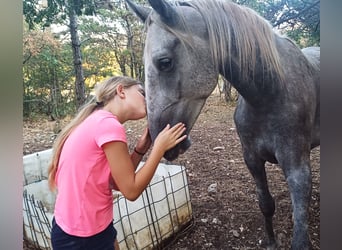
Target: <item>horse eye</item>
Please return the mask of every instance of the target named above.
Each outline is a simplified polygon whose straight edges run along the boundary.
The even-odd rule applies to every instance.
[[[159,70],[162,71],[170,71],[172,68],[172,60],[169,58],[163,58],[158,60],[158,65],[157,65]]]

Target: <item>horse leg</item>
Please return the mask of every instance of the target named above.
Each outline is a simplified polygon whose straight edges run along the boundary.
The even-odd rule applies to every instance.
[[[307,160],[301,164],[294,164],[284,163],[283,168],[290,194],[292,203],[293,215],[293,235],[291,249],[295,250],[310,249],[312,248],[308,232],[308,219],[309,215],[308,212],[310,203],[312,186],[312,180],[310,164],[309,160]]]
[[[266,241],[266,245],[267,249],[276,249],[277,246],[274,233],[273,226],[273,217],[275,210],[275,203],[273,198],[269,191],[265,169],[265,161],[261,159],[255,155],[250,154],[246,152],[244,155],[244,159],[247,166],[249,170],[255,181],[258,198],[259,204],[260,209],[263,214],[265,221]]]

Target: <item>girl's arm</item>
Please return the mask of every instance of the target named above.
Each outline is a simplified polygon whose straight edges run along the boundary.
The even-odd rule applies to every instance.
[[[141,160],[150,147],[152,142],[151,139],[148,128],[148,126],[147,126],[144,131],[134,149],[132,153],[131,154],[131,158],[132,162],[136,169]]]
[[[157,167],[165,152],[175,146],[186,138],[186,135],[181,136],[185,130],[184,124],[179,123],[172,127],[168,125],[158,135],[152,148],[151,152],[144,165],[136,174],[135,171],[135,166],[128,151],[127,146],[125,143],[117,141],[110,142],[103,145],[103,149],[109,162],[112,176],[121,193],[129,200],[133,201],[137,199],[150,182],[155,172]]]

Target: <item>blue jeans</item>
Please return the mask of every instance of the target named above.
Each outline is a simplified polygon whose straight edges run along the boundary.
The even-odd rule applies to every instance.
[[[59,227],[55,221],[54,217],[52,221],[51,240],[53,250],[114,250],[114,244],[116,237],[117,233],[112,223],[110,223],[106,229],[99,233],[95,235],[87,237],[81,237],[70,235],[66,233]]]

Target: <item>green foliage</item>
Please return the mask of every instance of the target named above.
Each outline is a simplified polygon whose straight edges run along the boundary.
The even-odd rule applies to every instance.
[[[24,47],[23,82],[24,92],[23,101],[24,105],[23,110],[24,117],[31,116],[37,114],[44,114],[50,117],[58,118],[67,114],[73,108],[74,104],[72,100],[73,90],[71,87],[70,79],[72,79],[73,69],[69,62],[71,56],[69,50],[62,44],[54,39],[52,34],[48,32],[34,31],[26,31],[24,34]]]
[[[94,0],[47,0],[47,4],[44,6],[40,0],[23,0],[23,13],[25,17],[25,21],[29,24],[29,28],[32,29],[37,25],[42,25],[42,27],[49,27],[58,17],[66,20],[68,13],[73,9],[77,15],[94,15],[96,8]]]
[[[84,74],[86,94],[91,92],[95,83],[113,74],[124,74],[143,79],[142,50],[143,46],[142,25],[127,8],[125,1],[112,1],[111,11],[101,9],[104,5],[99,6],[99,1],[93,1],[49,0],[46,6],[38,5],[38,0],[24,0],[24,17],[27,22],[23,25],[27,28],[24,34],[24,56],[23,67],[24,77],[23,81],[24,87],[24,115],[29,116],[38,113],[56,117],[60,117],[76,110],[75,104],[76,94],[74,89],[75,77],[73,66],[74,59],[70,47],[69,33],[49,33],[50,28],[46,28],[51,24],[69,25],[68,20],[71,10],[80,15],[77,26],[80,43],[82,66]],[[85,16],[96,13],[96,16]]]
[[[285,34],[296,42],[300,47],[315,46],[320,46],[320,0],[305,0],[307,1],[289,0],[234,0],[234,2],[250,7],[255,10],[272,24],[276,28],[280,30]]]
[[[123,1],[112,2],[113,11],[103,10],[98,10],[96,18],[84,17],[82,19],[82,23],[79,27],[81,32],[83,35],[83,40],[87,41],[85,45],[95,47],[99,50],[101,50],[108,54],[108,52],[113,59],[109,61],[115,69],[115,72],[119,72],[124,75],[128,75],[136,78],[143,79],[142,48],[144,43],[143,30],[143,25],[127,8]],[[105,48],[110,51],[105,52]]]
[[[37,0],[24,0],[23,3],[23,13],[25,17],[25,20],[28,24],[30,29],[32,29],[38,24],[39,24],[43,27],[47,27],[51,25],[54,21],[56,16],[61,12],[64,12],[65,4],[63,0],[47,0],[47,5],[46,7],[42,6],[41,1]]]

